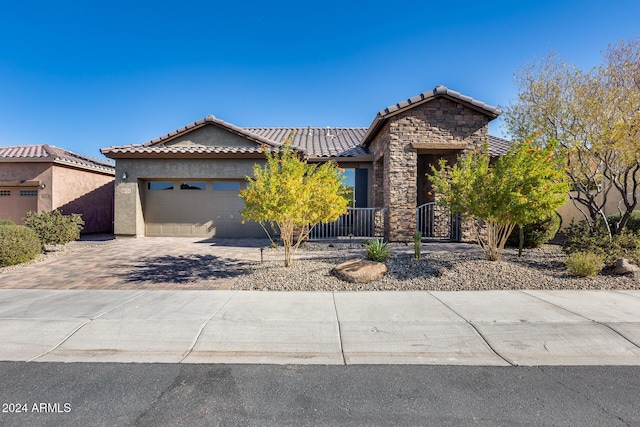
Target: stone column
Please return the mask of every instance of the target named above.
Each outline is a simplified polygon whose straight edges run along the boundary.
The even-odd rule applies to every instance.
[[[373,163],[373,202],[372,206],[377,208],[384,207],[384,156]],[[386,236],[385,232],[386,214],[382,211],[375,214],[374,223],[374,236]]]
[[[407,242],[412,241],[416,228],[417,172],[417,152],[411,145],[409,141],[391,130],[389,155],[385,162],[385,174],[388,178],[385,194],[385,204],[388,208],[388,226],[387,240],[395,242]]]

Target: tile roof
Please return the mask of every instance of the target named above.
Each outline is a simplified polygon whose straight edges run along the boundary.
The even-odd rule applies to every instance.
[[[282,128],[264,128],[240,128],[246,133],[250,133],[254,139],[269,140],[274,148],[281,145],[289,136],[293,132],[292,146],[312,157],[320,158],[343,157],[355,157],[368,155],[369,151],[360,144],[368,128],[325,127],[321,128],[310,127],[294,128],[290,127]],[[101,149],[104,154],[130,154],[134,155],[157,154],[256,154],[263,152],[261,147],[224,147],[191,145],[187,146],[167,146],[157,143],[167,140],[161,137],[143,144],[135,144],[120,146],[114,146]],[[497,156],[505,154],[511,146],[511,141],[489,135],[489,152],[491,156]],[[182,131],[190,130],[194,127],[185,126]]]
[[[245,128],[250,132],[254,134],[259,135],[282,144],[289,136],[293,131],[292,146],[314,157],[352,157],[369,154],[368,151],[359,145],[362,138],[366,131],[366,128],[336,128],[330,127],[316,128],[310,126],[301,128]]]
[[[211,116],[209,116],[146,143],[121,146],[114,146],[100,149],[103,154],[194,154],[238,154],[257,153],[261,152],[261,147],[224,147],[202,146],[167,146],[163,144],[178,136],[207,124],[215,124],[255,142],[275,148],[281,146],[293,131],[292,146],[312,157],[353,157],[368,154],[368,151],[359,145],[366,128],[333,128],[329,127],[321,128],[306,127],[300,128],[241,128]]]
[[[501,110],[497,108],[448,88],[442,85],[438,85],[433,90],[425,92],[390,106],[378,112],[378,115],[384,117],[420,103],[422,103],[438,96],[447,96],[477,108],[494,117],[495,118],[502,114]]]
[[[166,146],[162,145],[156,146],[146,146],[142,144],[135,144],[123,146],[105,148],[101,149],[102,153],[117,154],[253,154],[262,152],[261,146],[251,147],[226,147],[204,146],[193,145],[185,146]]]
[[[442,85],[438,85],[433,90],[425,92],[390,106],[384,109],[379,111],[363,137],[362,144],[367,147],[371,140],[385,120],[389,117],[398,113],[415,107],[437,97],[444,96],[465,104],[481,111],[493,118],[497,118],[502,112],[501,110],[470,97],[448,88]]]
[[[67,150],[46,144],[40,144],[38,145],[4,146],[0,146],[0,162],[45,162],[49,161],[53,163],[69,165],[75,167],[109,173],[115,173],[115,166],[113,162],[99,159],[72,152]]]
[[[310,157],[322,158],[339,157],[358,157],[370,154],[367,147],[368,138],[373,136],[382,122],[389,116],[422,103],[439,96],[446,96],[477,109],[492,117],[496,117],[501,114],[501,110],[442,86],[438,86],[431,90],[391,106],[379,112],[369,128],[357,127],[352,128],[286,127],[282,128],[250,127],[242,128],[211,115],[142,144],[136,144],[121,146],[113,146],[101,149],[102,154],[118,156],[124,154],[140,155],[149,154],[251,154],[262,152],[259,147],[168,146],[163,144],[206,124],[216,125],[256,143],[276,148],[283,144],[293,131],[292,146]],[[492,156],[506,153],[510,145],[505,139],[489,136],[489,150]]]
[[[490,135],[488,135],[488,149],[490,157],[497,157],[506,154],[508,150],[513,146],[513,142],[505,139]]]
[[[195,128],[200,127],[208,123],[215,124],[236,134],[241,135],[260,144],[266,144],[272,146],[279,146],[278,142],[262,136],[251,133],[247,129],[241,128],[223,120],[219,119],[213,115],[210,115],[204,118],[162,136],[154,139],[143,144],[145,146],[152,146],[172,139],[177,136],[185,133]]]

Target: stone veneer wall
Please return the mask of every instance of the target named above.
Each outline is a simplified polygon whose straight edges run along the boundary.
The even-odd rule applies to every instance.
[[[466,142],[467,148],[461,154],[479,148],[487,141],[489,116],[445,97],[439,97],[398,114],[387,119],[386,124],[374,138],[370,146],[376,161],[383,157],[383,195],[384,205],[387,209],[385,225],[385,238],[391,241],[411,241],[415,232],[416,220],[418,153],[411,144],[415,142],[433,144],[431,149],[438,150],[438,145],[453,142]],[[379,184],[379,167],[374,166],[374,186]],[[467,238],[469,234],[468,225],[463,223],[462,232],[463,238]],[[375,204],[379,207],[379,198],[375,197]],[[374,187],[374,194],[378,194],[380,189]]]
[[[384,207],[384,157],[381,157],[373,162],[373,207]],[[379,211],[376,215],[374,222],[375,231],[374,229],[375,236],[386,236],[386,230],[385,225],[387,222],[386,217],[387,213]]]
[[[411,241],[416,230],[417,177],[417,161],[418,155],[417,150],[412,147],[411,142],[419,141],[421,131],[425,128],[425,124],[421,118],[415,115],[418,111],[410,110],[390,119],[390,141],[389,154],[384,171],[388,171],[389,179],[385,194],[385,204],[389,207],[388,222],[389,226],[388,241]]]
[[[370,150],[374,156],[373,171],[374,174],[373,179],[373,207],[388,207],[385,198],[386,189],[388,185],[388,176],[385,165],[389,147],[389,127],[386,123],[381,130],[376,134],[370,146]],[[383,234],[388,240],[388,210],[384,212],[383,226]],[[380,224],[375,224],[377,234],[380,234]]]

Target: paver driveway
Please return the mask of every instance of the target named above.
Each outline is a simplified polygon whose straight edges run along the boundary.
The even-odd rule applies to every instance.
[[[216,239],[176,238],[138,238],[100,241],[73,242],[72,245],[80,245],[81,249],[51,257],[46,260],[0,273],[0,288],[46,289],[229,289],[238,276],[246,269],[249,263],[260,260],[260,248],[268,245],[268,239]]]

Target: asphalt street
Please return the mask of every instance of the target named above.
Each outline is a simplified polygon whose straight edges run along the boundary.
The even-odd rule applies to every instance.
[[[327,425],[356,426],[486,426],[550,425],[559,426],[640,426],[640,367],[508,367],[373,365],[332,366],[316,365],[274,365],[54,363],[0,362],[0,425],[5,426],[234,426]]]

